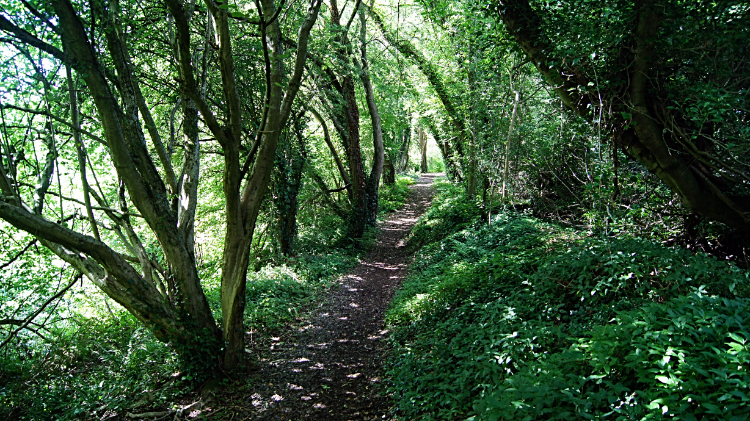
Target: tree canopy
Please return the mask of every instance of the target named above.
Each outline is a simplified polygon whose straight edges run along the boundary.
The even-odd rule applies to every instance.
[[[132,0],[7,0],[0,15],[0,213],[3,295],[19,306],[3,306],[5,344],[43,333],[32,323],[82,278],[124,309],[205,379],[244,365],[249,274],[269,263],[294,258],[305,248],[364,249],[382,206],[384,186],[396,185],[396,172],[443,170],[464,187],[468,201],[478,203],[487,220],[501,206],[531,209],[537,216],[605,233],[624,232],[693,247],[747,261],[744,242],[750,229],[750,59],[750,8],[746,1],[624,0],[588,1],[504,0],[489,4],[470,0],[422,0],[413,5],[387,1],[166,0],[152,3]],[[54,268],[70,278],[55,289],[44,281]],[[40,299],[23,301],[30,291],[38,291]],[[216,295],[208,285],[215,280],[220,286]]]

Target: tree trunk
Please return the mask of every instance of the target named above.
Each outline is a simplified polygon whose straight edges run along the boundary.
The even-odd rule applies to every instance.
[[[279,244],[282,255],[289,256],[294,256],[294,245],[297,234],[298,195],[301,187],[303,170],[307,159],[306,147],[301,132],[303,127],[298,118],[292,129],[297,139],[297,146],[291,141],[289,132],[282,142],[282,146],[277,153],[276,162],[276,167],[274,171],[275,199],[274,199],[278,214],[279,234]]]
[[[392,160],[389,153],[385,157],[384,166],[384,170],[383,179],[385,184],[391,186],[395,184],[395,168]]]
[[[134,86],[138,83],[132,74],[132,70],[123,60],[124,55],[111,20],[105,19],[100,22],[107,37],[107,48],[118,72],[120,95],[125,106],[121,108],[111,91],[86,36],[83,26],[71,4],[67,1],[62,0],[53,2],[62,30],[63,45],[67,54],[74,58],[74,67],[83,76],[92,95],[115,168],[125,184],[136,207],[158,239],[167,260],[172,263],[174,280],[180,292],[179,310],[188,314],[199,329],[207,331],[210,337],[217,332],[208,303],[201,289],[195,265],[184,238],[177,229],[177,218],[171,210],[165,186],[148,154],[138,118],[137,99]],[[139,304],[141,293],[125,306],[144,319],[154,318],[153,314],[141,313]],[[123,274],[125,283],[133,276],[134,270],[123,267],[114,272]],[[117,265],[130,265],[123,261]],[[162,323],[170,324],[168,319]]]
[[[366,16],[364,7],[360,1],[359,5],[360,29],[361,69],[360,77],[366,94],[366,101],[369,113],[370,113],[373,132],[373,147],[374,153],[372,166],[369,177],[367,181],[366,193],[367,197],[367,218],[366,223],[371,226],[375,226],[378,212],[379,202],[379,186],[384,167],[384,147],[381,120],[369,74],[369,64],[366,51]]]
[[[353,195],[351,186],[352,184],[348,174],[339,156],[331,139],[327,124],[320,114],[312,107],[308,105],[307,109],[312,113],[323,129],[324,139],[327,145],[341,177],[348,194],[350,201]]]
[[[418,127],[417,132],[421,158],[420,163],[420,170],[423,174],[428,172],[427,163],[427,137],[425,132],[422,127]]]
[[[91,14],[97,17],[97,32],[105,46],[92,45],[87,28],[69,0],[52,0],[57,30],[49,36],[61,35],[62,51],[0,17],[0,29],[19,42],[34,46],[73,68],[84,81],[93,103],[114,170],[121,181],[119,191],[120,211],[110,208],[105,196],[88,191],[100,204],[101,211],[113,221],[115,233],[131,255],[121,254],[102,242],[93,228],[95,238],[73,231],[62,224],[49,221],[26,205],[17,189],[18,184],[0,167],[0,217],[19,229],[29,232],[62,259],[86,275],[91,281],[153,331],[158,339],[172,344],[183,360],[210,370],[216,368],[222,347],[221,335],[201,286],[195,260],[193,237],[199,168],[198,111],[225,154],[224,183],[227,229],[222,271],[222,305],[224,332],[224,368],[229,371],[240,365],[244,352],[244,293],[249,251],[260,204],[267,189],[279,134],[288,119],[293,101],[300,87],[310,31],[317,17],[321,1],[314,0],[300,29],[293,75],[285,79],[278,19],[274,19],[261,25],[265,50],[269,53],[266,129],[250,175],[240,165],[239,145],[242,139],[241,102],[236,85],[227,11],[211,0],[205,4],[216,21],[219,51],[218,61],[225,103],[219,105],[228,124],[220,123],[203,97],[205,89],[198,86],[193,74],[189,21],[193,2],[185,10],[180,0],[165,0],[175,26],[174,55],[178,65],[186,150],[185,162],[178,181],[172,172],[170,155],[165,149],[140,89],[120,22],[120,11],[116,4],[91,3]],[[128,218],[135,212],[145,222],[140,226],[154,236],[170,268],[168,273],[146,253]],[[162,164],[169,189],[157,169],[146,143],[142,122],[146,125]],[[85,189],[85,154],[82,143],[76,138],[83,184]],[[276,8],[272,0],[262,0],[264,16],[275,16]],[[89,219],[93,227],[95,223],[89,199],[85,199]],[[72,114],[77,117],[75,94],[71,93]],[[163,287],[164,282],[173,285],[168,292]],[[68,75],[68,85],[72,90],[72,75]],[[131,201],[138,212],[128,210]],[[281,88],[288,79],[286,93]],[[175,196],[180,204],[172,206]],[[42,203],[41,189],[37,202]]]
[[[244,328],[243,323],[247,272],[252,239],[259,211],[268,187],[280,133],[289,117],[292,105],[300,86],[306,56],[309,33],[317,17],[321,1],[312,4],[301,27],[294,70],[285,92],[281,90],[284,82],[281,33],[278,18],[260,26],[266,29],[262,40],[267,59],[268,78],[267,83],[267,109],[260,146],[255,157],[252,174],[240,191],[242,176],[239,161],[239,147],[241,136],[241,124],[238,120],[240,107],[233,72],[234,67],[229,48],[228,14],[226,10],[216,7],[214,12],[221,41],[219,54],[224,88],[228,103],[235,104],[230,108],[230,126],[230,139],[220,134],[225,131],[218,127],[214,134],[220,136],[225,153],[224,190],[226,197],[226,227],[221,294],[225,349],[224,365],[229,371],[238,367],[244,362]],[[261,19],[274,16],[276,9],[273,0],[261,0],[262,10]]]
[[[428,128],[439,147],[445,166],[447,175],[450,180],[461,182],[462,178],[460,167],[456,161],[456,158],[449,142],[443,141],[441,135],[432,119],[426,119]]]
[[[352,195],[351,212],[348,224],[347,236],[352,239],[359,239],[363,237],[367,222],[367,182],[364,171],[360,145],[360,139],[359,110],[357,102],[353,75],[349,73],[342,77],[341,88],[341,93],[343,97],[343,111],[345,119],[347,134],[347,153],[349,164],[350,177],[352,185]],[[349,62],[349,55],[347,48],[351,45],[346,34],[342,31],[338,36],[340,47],[337,51],[338,58],[343,62]],[[340,27],[340,17],[336,0],[331,0],[331,22]]]
[[[396,172],[402,173],[402,172],[406,171],[409,166],[409,152],[411,141],[411,121],[409,121],[409,124],[399,135],[402,139],[400,148],[398,152],[398,157],[396,161]]]
[[[511,118],[509,125],[508,134],[506,140],[504,161],[503,178],[501,192],[501,196],[504,201],[506,197],[506,185],[508,178],[508,174],[510,158],[510,146],[512,138],[514,126],[517,114],[517,110],[520,99],[520,94],[519,90],[515,90],[515,93]]]

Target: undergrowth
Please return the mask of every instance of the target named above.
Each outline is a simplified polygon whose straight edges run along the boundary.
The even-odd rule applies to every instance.
[[[0,417],[7,419],[43,420],[47,419],[66,420],[106,417],[125,409],[148,405],[162,406],[179,394],[189,382],[179,370],[177,358],[167,345],[159,342],[128,313],[122,312],[115,318],[107,319],[76,317],[71,325],[53,332],[56,342],[52,344],[26,344],[5,352],[0,359]]]
[[[461,186],[451,183],[445,179],[436,179],[432,186],[437,192],[433,204],[412,229],[407,238],[407,247],[409,251],[414,251],[429,244],[442,239],[451,234],[465,228],[480,215],[480,209],[475,201],[467,199]]]
[[[425,245],[418,253],[410,273],[387,313],[387,323],[393,331],[394,353],[388,365],[392,393],[401,418],[425,420],[648,419],[667,417],[674,419],[746,419],[750,414],[750,379],[746,369],[750,361],[750,285],[747,272],[713,258],[635,238],[594,237],[513,212],[497,214],[488,225],[477,218],[461,222],[462,229],[451,233],[446,215],[468,213],[466,201],[451,195],[439,195],[411,238]]]
[[[100,312],[73,315],[68,323],[60,325],[47,335],[55,338],[54,342],[43,343],[29,336],[12,348],[5,348],[0,356],[0,418],[24,420],[68,420],[105,418],[125,411],[146,412],[159,408],[168,408],[188,391],[198,386],[192,373],[183,367],[170,346],[160,342],[126,311],[111,304],[112,314]],[[269,266],[249,274],[246,298],[245,326],[257,334],[266,335],[281,328],[296,317],[330,285],[333,279],[356,263],[356,255],[338,253],[300,255],[280,266]],[[200,270],[206,293],[216,318],[220,319],[220,301],[218,264],[205,263]]]
[[[403,207],[407,199],[409,192],[409,185],[415,184],[415,178],[413,177],[399,175],[393,185],[382,185],[379,194],[379,213],[383,214],[383,215],[391,213]]]
[[[169,345],[160,342],[126,311],[111,302],[108,306],[102,301],[82,307],[66,298],[71,303],[69,319],[46,334],[49,341],[21,334],[18,341],[0,352],[0,419],[47,420],[105,419],[128,412],[148,412],[158,408],[168,408],[188,391],[202,385],[179,360]],[[335,278],[353,266],[362,250],[345,250],[332,247],[339,224],[324,219],[322,215],[316,230],[306,230],[300,236],[299,252],[296,256],[269,259],[270,264],[248,273],[246,297],[245,327],[255,335],[271,335],[288,325],[321,296]],[[199,266],[199,271],[209,303],[217,320],[221,320],[220,299],[220,259],[207,254]],[[380,196],[381,215],[395,211],[404,205],[413,177],[399,177],[393,186],[383,186]],[[92,290],[87,292],[103,299],[98,291]]]

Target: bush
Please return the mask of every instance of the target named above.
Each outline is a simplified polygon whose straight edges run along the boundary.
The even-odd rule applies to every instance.
[[[413,251],[444,238],[453,233],[460,231],[466,227],[480,215],[480,209],[475,201],[466,197],[465,192],[461,186],[452,184],[440,179],[433,184],[438,193],[433,200],[432,205],[413,228],[407,239],[407,249]]]
[[[5,353],[1,362],[3,375],[0,391],[0,416],[10,419],[33,420],[49,419],[68,420],[96,417],[141,405],[162,406],[169,400],[183,393],[183,388],[190,383],[185,375],[172,377],[172,373],[180,373],[179,362],[167,345],[159,342],[128,313],[120,313],[118,319],[105,321],[77,316],[74,324],[55,332],[55,344],[37,345],[24,354],[17,352]],[[134,396],[141,397],[136,402]]]
[[[610,324],[597,327],[569,348],[529,363],[520,371],[492,389],[486,389],[473,407],[478,418],[489,420],[510,419],[568,419],[575,418],[648,419],[668,417],[678,420],[717,419],[747,419],[750,414],[750,378],[745,368],[750,361],[750,331],[745,327],[750,321],[750,300],[713,297],[697,292],[662,303],[652,303],[638,310],[621,314]]]
[[[314,255],[301,255],[284,265],[263,267],[259,272],[249,274],[246,295],[246,301],[245,322],[248,327],[261,331],[272,331],[282,327],[288,322],[294,319],[329,286],[334,278],[348,269],[357,262],[356,257],[339,252],[335,253]]]
[[[396,183],[392,185],[381,185],[379,192],[379,213],[384,214],[391,213],[403,207],[407,199],[409,192],[409,185],[411,185],[415,182],[413,178],[399,175],[396,179]]]
[[[750,332],[745,328],[748,305],[748,274],[730,265],[680,249],[672,249],[640,239],[583,237],[575,232],[522,215],[507,213],[496,216],[490,225],[473,221],[466,229],[422,248],[387,316],[395,348],[389,363],[390,387],[401,415],[408,419],[561,419],[582,418],[645,419],[680,413],[684,419],[745,416],[747,378],[742,373],[748,358],[746,341],[750,339]]]

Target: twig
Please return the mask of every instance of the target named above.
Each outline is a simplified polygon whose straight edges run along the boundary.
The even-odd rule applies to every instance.
[[[32,323],[33,319],[37,317],[46,307],[54,301],[62,296],[66,292],[82,277],[82,273],[78,272],[74,278],[71,283],[70,283],[57,293],[49,299],[38,309],[32,314],[25,319],[24,323],[20,326],[14,331],[10,333],[0,346],[0,349],[4,347],[15,335],[23,329],[27,328],[28,325]]]
[[[37,240],[35,239],[25,246],[23,250],[22,250],[7,262],[1,265],[0,266],[0,270],[4,269],[8,266],[10,265],[21,256],[30,248],[34,245],[36,244]]]

